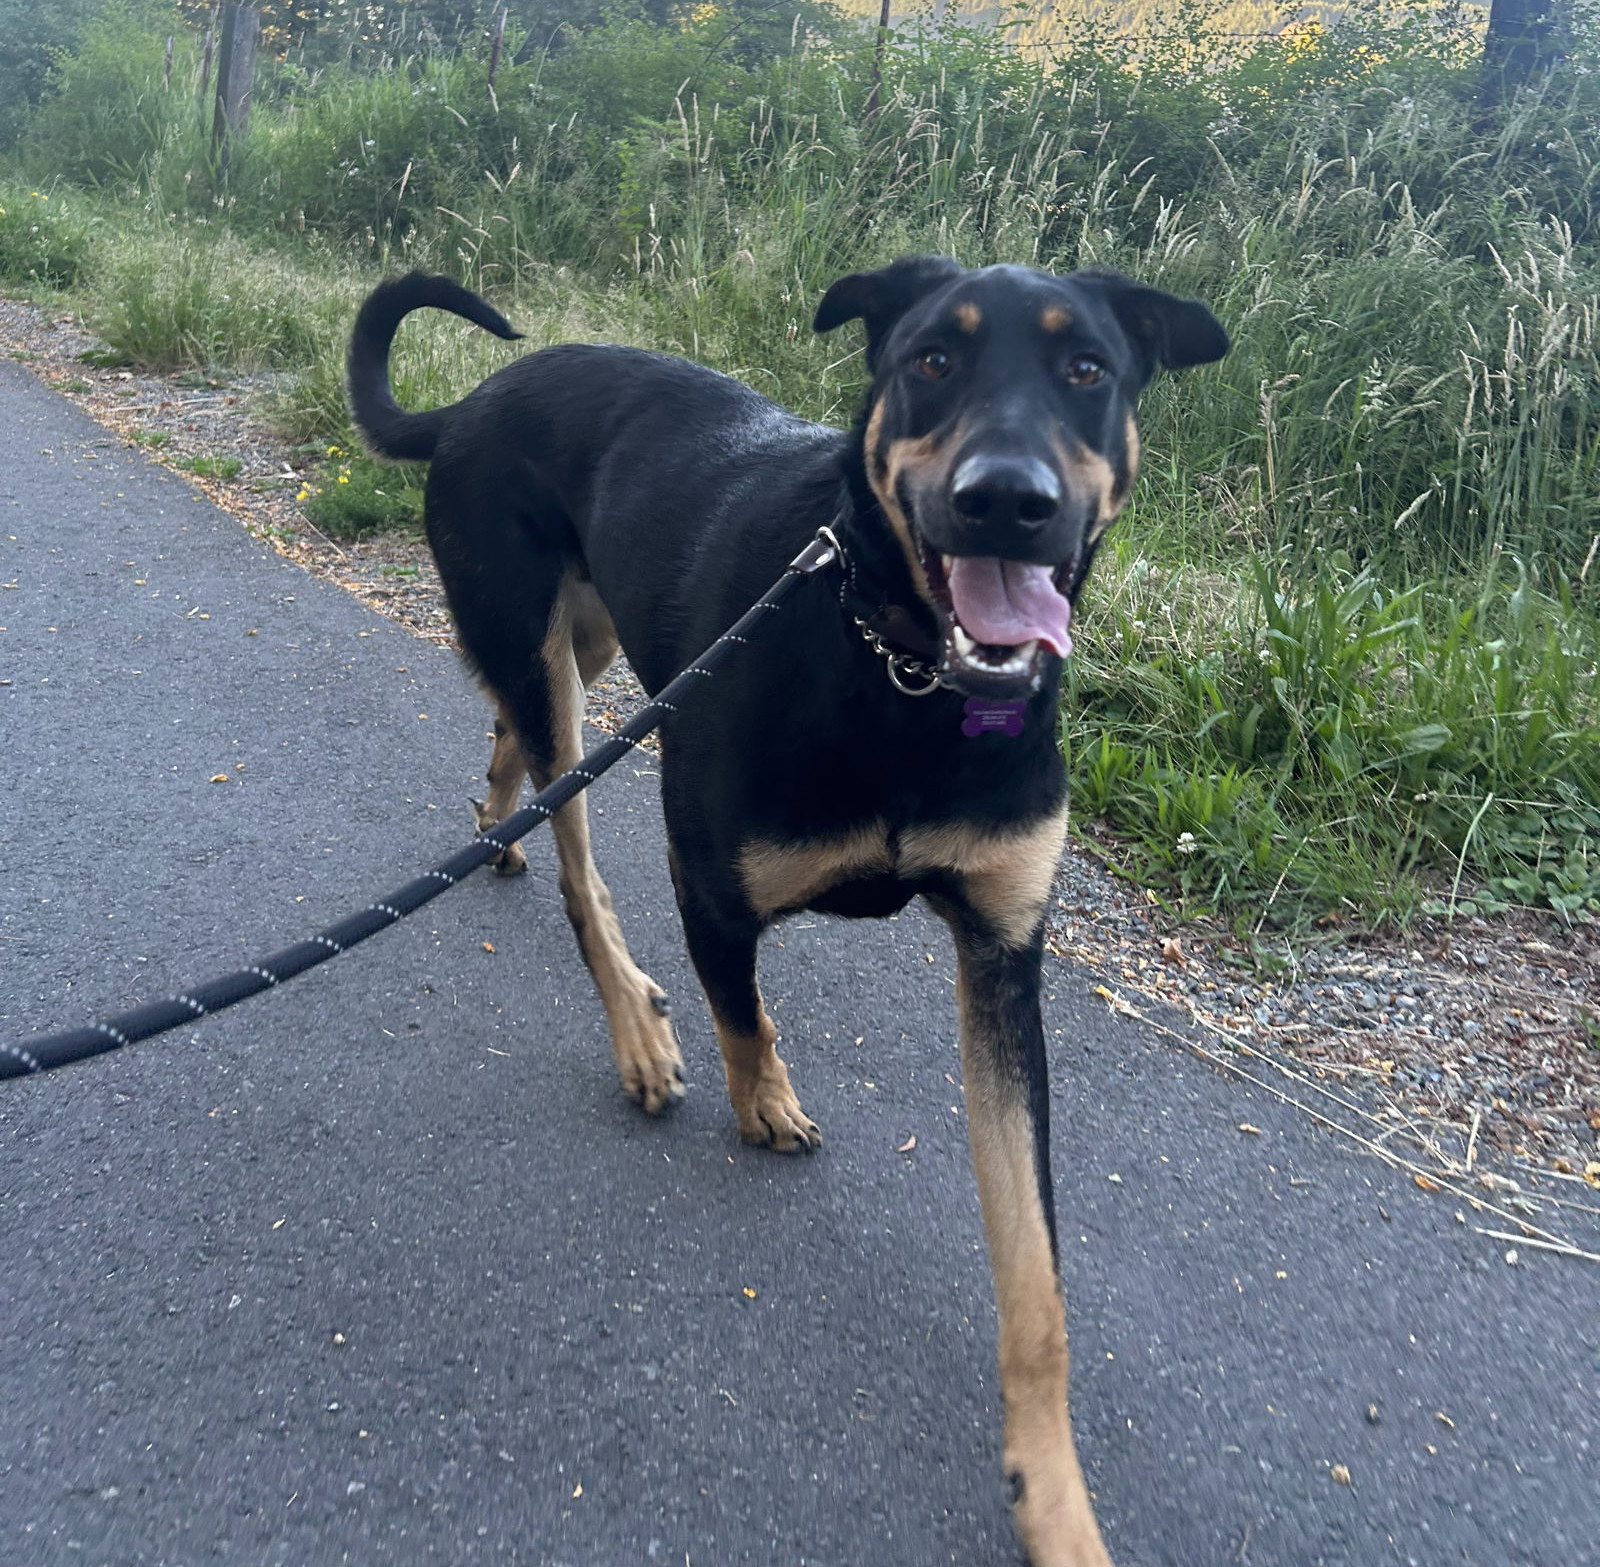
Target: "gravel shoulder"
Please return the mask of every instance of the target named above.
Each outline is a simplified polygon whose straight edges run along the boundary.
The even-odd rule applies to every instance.
[[[1331,933],[1326,944],[1288,955],[1269,977],[1247,947],[1226,931],[1175,924],[1147,893],[1111,873],[1109,845],[1089,833],[1073,846],[1060,875],[1049,933],[1050,950],[1094,971],[1103,1003],[1181,1032],[1188,1045],[1240,1075],[1259,1075],[1308,1113],[1334,1117],[1347,1133],[1425,1180],[1443,1176],[1483,1201],[1510,1202],[1512,1214],[1582,1214],[1586,1231],[1600,1218],[1600,932],[1529,909],[1492,920],[1421,920],[1406,932]],[[443,645],[454,640],[437,579],[423,541],[399,535],[340,543],[318,533],[295,503],[309,461],[250,411],[268,378],[156,374],[92,366],[81,357],[101,345],[75,316],[0,299],[0,349],[75,402],[118,439],[175,468],[258,538],[419,636]],[[590,721],[614,729],[642,698],[620,663],[591,692]],[[197,458],[238,462],[231,479],[197,477],[186,467]]]

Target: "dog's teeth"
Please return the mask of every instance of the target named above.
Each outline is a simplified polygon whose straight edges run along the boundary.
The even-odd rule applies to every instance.
[[[1001,650],[1009,655],[996,662],[992,653],[973,639],[957,622],[951,626],[953,650],[960,660],[984,670],[1001,675],[1016,676],[1027,673],[1038,645],[1037,640],[1031,640],[1014,648]]]
[[[1037,648],[1037,640],[1033,639],[1019,646],[1014,652],[1014,656],[1001,666],[1002,672],[1009,674],[1021,674],[1026,672]]]

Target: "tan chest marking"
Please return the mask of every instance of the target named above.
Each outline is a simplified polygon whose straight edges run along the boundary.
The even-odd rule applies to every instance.
[[[896,849],[891,851],[885,824],[874,822],[841,834],[790,845],[752,839],[739,853],[739,875],[753,907],[759,915],[802,906],[836,886],[866,876],[896,874],[909,878],[942,871],[960,876],[969,899],[1009,944],[1022,945],[1031,935],[1047,897],[1059,860],[1067,824],[1065,810],[1019,831],[999,835],[961,822],[915,828],[900,835]]]
[[[784,909],[801,907],[834,886],[866,876],[882,874],[892,869],[886,827],[875,821],[842,834],[808,840],[798,844],[780,844],[757,839],[747,842],[740,851],[737,869],[754,911],[763,916]]]
[[[1009,945],[1020,946],[1030,938],[1042,912],[1059,863],[1067,822],[1065,805],[1057,813],[1020,830],[1002,834],[961,823],[915,829],[902,835],[897,870],[908,876],[941,869],[960,875],[968,898]]]

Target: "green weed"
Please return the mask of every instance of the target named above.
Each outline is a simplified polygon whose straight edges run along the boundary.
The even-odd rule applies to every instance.
[[[364,456],[349,454],[337,446],[329,448],[327,455],[332,459],[315,478],[304,483],[297,497],[308,519],[322,532],[336,539],[354,539],[378,531],[401,529],[420,530],[422,511],[421,469],[413,465],[381,465]]]
[[[0,283],[56,289],[66,288],[78,281],[85,268],[91,245],[89,223],[71,194],[55,189],[36,188],[0,180]]]
[[[242,469],[242,463],[238,458],[220,457],[202,454],[191,457],[176,459],[173,466],[198,477],[229,481],[237,477]]]

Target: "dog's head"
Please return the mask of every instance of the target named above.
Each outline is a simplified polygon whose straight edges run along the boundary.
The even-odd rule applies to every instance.
[[[1046,652],[1068,653],[1071,606],[1104,531],[1127,502],[1138,464],[1136,397],[1158,368],[1176,369],[1221,358],[1228,348],[1227,334],[1206,306],[1144,286],[1115,272],[1092,270],[1061,276],[1009,264],[969,271],[942,257],[909,257],[877,271],[852,274],[830,286],[813,323],[820,333],[857,318],[865,322],[873,381],[864,422],[863,457],[868,481],[907,558],[913,582],[941,626],[943,664],[951,683],[966,694],[1013,698],[1039,688]]]

